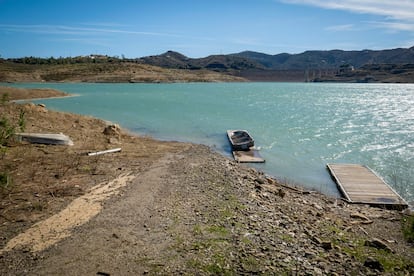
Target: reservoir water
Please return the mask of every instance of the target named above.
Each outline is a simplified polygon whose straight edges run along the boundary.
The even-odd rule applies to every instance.
[[[48,87],[79,95],[75,97],[56,99],[43,99],[37,102],[44,103],[51,109],[89,115],[115,122],[128,129],[139,134],[149,135],[162,140],[174,140],[206,144],[227,156],[231,157],[230,148],[225,133],[227,129],[247,129],[252,135],[267,163],[254,166],[268,174],[292,184],[314,189],[333,196],[338,196],[337,189],[326,169],[326,163],[359,163],[368,165],[382,177],[402,196],[408,201],[414,202],[414,84],[340,84],[306,83],[185,83],[163,84],[97,84],[69,83],[55,84],[46,84],[15,84],[16,87]]]

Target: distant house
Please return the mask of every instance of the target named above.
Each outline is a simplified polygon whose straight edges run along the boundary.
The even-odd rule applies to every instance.
[[[340,66],[339,73],[346,73],[353,72],[355,70],[354,66],[353,66],[349,64],[344,64]]]

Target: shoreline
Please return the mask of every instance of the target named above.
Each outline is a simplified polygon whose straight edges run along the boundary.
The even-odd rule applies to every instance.
[[[330,197],[339,197],[343,198],[343,196],[338,188],[337,184],[333,180],[332,184],[327,187],[321,188],[322,184],[319,188],[313,183],[309,184],[304,180],[299,181],[294,178],[290,178],[273,173],[269,169],[267,173],[270,177],[278,180],[280,182],[284,182],[295,187],[300,187],[300,188],[318,192]],[[144,132],[137,132],[130,130],[124,129],[124,131],[128,131],[130,134],[139,136],[141,135],[149,137],[160,141],[167,142],[181,142],[188,143],[189,141],[184,138],[182,139],[178,139],[158,138]],[[80,96],[75,94],[68,94],[65,92],[60,92],[58,93],[63,93],[63,96],[50,96],[42,98],[34,98],[24,99],[13,101],[19,103],[23,103],[30,102],[31,100],[35,101],[50,98],[73,97]],[[226,157],[232,157],[231,152],[220,150],[213,145],[206,145],[211,147],[218,153]],[[253,165],[247,164],[247,166],[261,170]],[[330,176],[327,170],[325,168],[325,173]],[[1,94],[1,87],[0,85],[0,96]],[[41,89],[39,90],[47,90],[49,89]],[[38,89],[34,89],[35,92]],[[194,144],[200,144],[199,142]],[[410,206],[412,208],[414,207]]]
[[[229,159],[206,146],[188,143],[159,141],[145,136],[132,136],[117,128],[104,134],[107,124],[102,120],[75,114],[51,111],[44,107],[13,103],[1,107],[3,112],[14,119],[20,108],[25,109],[29,131],[60,131],[70,136],[75,142],[74,146],[68,147],[22,144],[13,144],[7,151],[0,168],[7,168],[14,181],[13,187],[1,190],[0,227],[3,238],[0,242],[0,250],[4,250],[9,242],[20,233],[28,233],[41,222],[46,224],[39,229],[49,229],[55,215],[67,214],[73,204],[91,196],[98,198],[91,217],[82,224],[78,222],[57,234],[67,234],[57,244],[45,248],[31,243],[15,243],[0,254],[0,275],[12,275],[24,271],[35,274],[95,274],[102,271],[111,274],[210,274],[214,271],[219,274],[277,273],[350,274],[394,273],[414,271],[414,249],[403,237],[400,230],[401,212],[350,204],[321,194],[286,187],[260,172]],[[122,152],[89,157],[84,153],[122,146]],[[106,188],[117,190],[112,196],[108,193],[104,200],[92,191],[105,193]],[[380,242],[384,249],[363,245]],[[117,182],[118,177],[128,176],[127,182]],[[52,240],[48,235],[44,242]],[[78,214],[84,209],[75,209]]]
[[[24,99],[14,100],[10,101],[18,104],[25,103],[30,103],[30,101],[36,101],[46,99],[51,99],[66,98],[77,97],[82,96],[79,94],[69,94],[66,96],[60,96],[50,97],[32,98]]]

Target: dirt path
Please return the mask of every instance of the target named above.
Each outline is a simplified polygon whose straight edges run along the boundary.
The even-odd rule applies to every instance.
[[[64,209],[58,213],[44,220],[37,223],[22,233],[10,240],[4,248],[0,250],[0,254],[17,249],[24,249],[35,253],[46,249],[71,235],[74,228],[81,226],[97,215],[102,211],[103,204],[105,200],[119,193],[119,189],[126,186],[130,180],[135,177],[130,174],[124,174],[119,176],[115,179],[106,183],[99,184],[94,187],[84,195],[79,197],[74,200]]]
[[[157,162],[147,171],[135,177],[123,191],[120,195],[113,197],[105,203],[102,211],[88,223],[77,228],[72,236],[42,254],[41,261],[37,262],[35,266],[30,269],[30,273],[42,275],[95,275],[99,272],[114,275],[136,275],[143,274],[147,268],[143,261],[156,252],[162,252],[166,250],[172,241],[167,232],[163,232],[166,221],[163,216],[163,209],[167,203],[173,188],[167,180],[168,176],[166,172],[173,156],[166,156]]]

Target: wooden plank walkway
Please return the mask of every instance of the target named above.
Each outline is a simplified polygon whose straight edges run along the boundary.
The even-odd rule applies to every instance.
[[[265,161],[260,155],[258,150],[251,148],[247,151],[232,151],[233,156],[236,161],[242,163],[264,163]]]
[[[357,164],[327,164],[327,167],[342,193],[350,203],[358,203],[381,206],[391,206],[400,209],[406,208],[408,205],[385,181],[369,168],[369,167]]]

